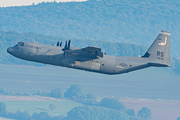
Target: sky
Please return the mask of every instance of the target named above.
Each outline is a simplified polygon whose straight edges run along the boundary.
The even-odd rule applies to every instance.
[[[78,1],[76,2],[83,1],[87,1],[85,0],[0,0],[0,7],[5,7],[16,6],[31,5],[33,4],[31,3],[37,4],[43,2],[54,2],[52,1],[61,2],[65,2]]]

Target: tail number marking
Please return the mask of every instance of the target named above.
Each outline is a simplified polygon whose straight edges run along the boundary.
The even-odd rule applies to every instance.
[[[165,59],[163,58],[164,56],[164,52],[157,51],[157,57],[156,58],[161,60]]]

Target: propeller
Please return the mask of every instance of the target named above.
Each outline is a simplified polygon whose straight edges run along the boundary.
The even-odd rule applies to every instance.
[[[67,40],[64,47],[62,50],[64,51],[63,55],[65,59],[65,56],[68,51],[69,49],[70,51],[70,45],[71,41],[69,40],[67,44]],[[61,44],[62,44],[62,43],[61,42]]]
[[[60,44],[60,48],[62,45],[62,41]]]
[[[70,49],[70,45],[71,41],[69,39],[68,44],[68,51]]]
[[[67,50],[67,40],[64,47],[62,50],[65,51]]]
[[[57,43],[57,46],[59,46],[59,40]]]

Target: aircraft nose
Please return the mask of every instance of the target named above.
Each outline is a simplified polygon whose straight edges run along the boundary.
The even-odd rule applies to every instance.
[[[13,47],[12,49],[11,47],[7,49],[7,52],[11,54],[13,51]]]

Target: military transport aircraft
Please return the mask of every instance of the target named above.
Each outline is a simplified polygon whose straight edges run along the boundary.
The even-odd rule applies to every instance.
[[[71,41],[66,42],[64,47],[60,47],[62,46],[62,42],[57,42],[57,46],[48,45],[31,42],[20,42],[16,45],[7,49],[7,52],[16,57],[25,60],[30,61],[59,66],[89,71],[112,75],[113,74],[119,74],[126,73],[137,70],[153,66],[156,67],[169,67],[170,65],[170,33],[167,31],[161,31],[157,38],[156,38],[154,42],[144,55],[145,56],[139,57],[120,57],[110,56],[102,53],[101,48],[94,47],[90,46],[85,48],[81,48],[71,47],[70,46]]]

